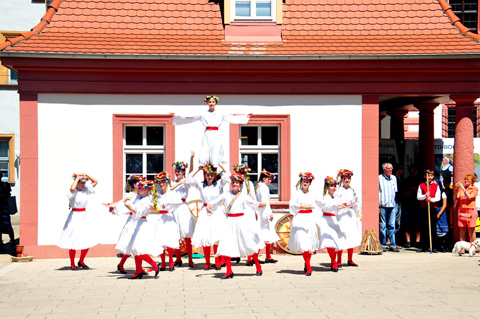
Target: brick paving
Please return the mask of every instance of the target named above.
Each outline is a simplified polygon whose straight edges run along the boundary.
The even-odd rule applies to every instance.
[[[263,265],[264,274],[260,277],[255,276],[255,267],[246,267],[243,262],[233,267],[235,278],[227,280],[219,280],[224,271],[203,271],[203,260],[197,260],[197,269],[177,268],[172,272],[161,272],[156,280],[152,273],[141,280],[126,279],[134,272],[134,262],[130,258],[126,264],[129,275],[121,275],[115,271],[119,258],[86,258],[90,270],[70,271],[68,259],[36,260],[29,263],[7,263],[4,258],[0,260],[0,318],[149,318],[165,316],[176,318],[373,318],[480,318],[480,314],[475,305],[480,295],[479,283],[475,280],[479,265],[478,257],[458,257],[448,253],[417,253],[412,250],[403,250],[399,253],[385,253],[381,256],[367,255],[355,255],[355,260],[361,267],[345,267],[337,273],[332,273],[329,269],[327,253],[312,256],[313,275],[307,278],[303,273],[303,261],[301,256],[281,255],[277,264]]]

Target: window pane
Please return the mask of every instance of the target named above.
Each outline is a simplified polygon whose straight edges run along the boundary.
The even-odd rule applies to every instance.
[[[278,195],[278,175],[277,177],[274,181],[273,179],[270,185],[268,185],[270,192],[271,195]]]
[[[163,154],[147,154],[147,174],[151,174],[153,173],[157,174],[163,171],[163,166],[164,168],[163,161]]]
[[[271,15],[271,4],[270,2],[266,2],[264,3],[257,3],[256,8],[256,15],[259,17],[270,17]]]
[[[163,145],[163,134],[163,127],[148,127],[146,128],[147,132],[147,145]]]
[[[258,172],[258,159],[257,161],[258,155],[256,154],[241,154],[240,157],[241,159],[241,163],[239,164],[247,164],[251,170],[251,174],[254,174]]]
[[[278,145],[278,127],[261,127],[262,139],[262,145]]]
[[[13,83],[18,83],[18,75],[16,71],[10,70],[10,81],[8,82]]]
[[[0,140],[0,157],[4,157],[8,158],[8,155],[9,141],[5,140]]]
[[[0,161],[0,170],[3,171],[8,171],[9,165],[8,166],[8,161]]]
[[[272,173],[278,173],[278,154],[262,154],[262,169],[264,169],[271,172]]]
[[[258,128],[256,127],[242,126],[241,129],[241,145],[258,145]]]
[[[143,167],[142,162],[142,154],[126,154],[126,173],[127,175],[134,174],[141,174],[143,173],[142,168]]]
[[[147,180],[154,181],[155,177],[157,174],[150,174],[152,175],[147,174]]]
[[[128,126],[127,128],[126,126],[125,137],[126,145],[142,145],[143,143],[143,128],[141,127],[136,127]]]
[[[248,17],[251,15],[250,10],[250,2],[246,1],[237,1],[235,5],[235,12],[236,16],[247,17]]]

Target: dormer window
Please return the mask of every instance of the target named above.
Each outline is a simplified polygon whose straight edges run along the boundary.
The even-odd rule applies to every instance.
[[[243,21],[247,20],[266,21],[275,21],[276,15],[276,0],[234,0],[234,4],[231,9],[232,9],[231,16],[233,17],[232,21]]]

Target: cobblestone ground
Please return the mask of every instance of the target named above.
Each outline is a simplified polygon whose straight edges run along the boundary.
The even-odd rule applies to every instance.
[[[388,252],[381,255],[355,255],[354,259],[361,266],[357,268],[344,267],[337,273],[330,272],[328,254],[317,254],[312,257],[313,275],[307,278],[303,272],[303,259],[299,256],[284,255],[277,256],[279,263],[263,265],[264,274],[260,277],[255,276],[255,267],[246,267],[244,260],[233,268],[235,275],[234,279],[222,280],[223,271],[203,271],[203,260],[197,260],[196,269],[181,267],[172,272],[160,272],[158,279],[151,274],[140,280],[128,280],[134,269],[133,259],[129,259],[126,265],[130,275],[120,275],[116,270],[117,258],[86,258],[91,270],[70,271],[68,259],[38,260],[27,263],[0,263],[0,318],[158,318],[164,316],[172,318],[379,318],[480,318],[480,313],[476,306],[480,293],[478,278],[479,257],[455,256],[449,253],[433,254],[403,250],[399,253]]]

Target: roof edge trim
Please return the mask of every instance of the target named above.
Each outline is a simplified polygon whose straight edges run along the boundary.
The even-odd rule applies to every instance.
[[[457,29],[462,35],[470,38],[477,42],[480,42],[480,35],[472,32],[471,30],[462,24],[460,18],[454,14],[452,8],[447,1],[448,0],[438,0],[440,5],[441,6],[443,11],[447,16],[450,20],[453,26],[455,26]]]
[[[438,59],[480,59],[480,53],[421,54],[401,55],[315,55],[317,56],[303,55],[275,56],[271,55],[251,55],[247,56],[237,55],[138,55],[116,54],[88,54],[66,53],[49,53],[27,52],[10,52],[0,51],[0,57],[31,58],[62,59],[86,59],[121,60],[229,60],[233,61],[250,60],[290,60],[294,61],[303,60],[384,60],[394,59],[396,60],[421,59],[429,59],[433,58]]]
[[[14,38],[9,38],[4,42],[0,44],[0,52],[5,50],[10,47],[29,39],[39,34],[44,30],[46,26],[50,24],[61,3],[64,0],[53,0],[48,7],[46,12],[44,16],[40,19],[40,23],[34,27],[28,32],[22,34]]]

